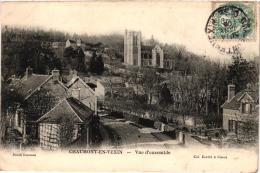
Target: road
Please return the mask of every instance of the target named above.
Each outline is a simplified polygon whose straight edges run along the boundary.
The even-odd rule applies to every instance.
[[[146,146],[156,147],[154,146],[165,147],[170,145],[168,144],[177,144],[176,140],[174,140],[168,136],[164,134],[158,130],[141,126],[138,124],[134,124],[133,122],[127,121],[123,119],[115,119],[108,116],[102,116],[100,120],[101,124],[100,129],[102,136],[103,140],[101,144],[101,146],[106,147],[108,146],[113,147],[130,147],[132,148],[142,146],[148,147]]]

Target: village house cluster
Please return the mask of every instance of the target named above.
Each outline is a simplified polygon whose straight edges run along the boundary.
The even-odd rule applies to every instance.
[[[25,145],[39,146],[43,149],[49,150],[53,150],[70,145],[81,145],[85,147],[90,147],[95,145],[100,140],[100,133],[105,130],[101,127],[102,111],[109,111],[123,114],[128,121],[128,125],[133,125],[141,129],[142,134],[147,133],[144,129],[149,125],[150,134],[154,135],[156,139],[166,138],[162,135],[156,136],[155,132],[164,132],[175,131],[174,138],[178,138],[182,143],[185,139],[182,132],[187,132],[188,130],[198,136],[204,136],[219,137],[221,129],[229,134],[243,137],[241,130],[243,124],[255,119],[258,115],[259,107],[259,97],[257,92],[251,89],[250,85],[244,90],[236,92],[234,84],[228,84],[227,99],[222,106],[223,112],[222,126],[214,131],[210,130],[209,131],[199,129],[200,133],[193,129],[195,122],[194,117],[190,116],[184,120],[185,128],[178,128],[178,120],[172,118],[173,111],[169,112],[165,111],[161,117],[156,117],[156,110],[137,113],[132,110],[125,102],[120,102],[121,99],[131,102],[131,96],[137,97],[155,107],[160,101],[163,96],[162,91],[170,94],[175,112],[182,111],[180,106],[184,103],[183,94],[180,90],[175,90],[171,84],[170,79],[174,79],[191,82],[196,77],[188,75],[184,76],[173,70],[175,62],[161,46],[152,39],[148,41],[143,41],[141,35],[141,31],[132,31],[126,30],[124,36],[124,53],[123,62],[119,62],[114,56],[110,57],[113,53],[113,48],[107,48],[101,43],[92,44],[88,43],[84,43],[81,39],[69,39],[64,43],[54,42],[50,45],[54,51],[62,56],[64,63],[61,71],[54,69],[47,75],[33,73],[33,68],[27,67],[22,78],[11,77],[10,86],[11,90],[17,90],[19,94],[23,97],[23,104],[18,104],[14,107],[10,107],[7,113],[8,125],[8,132],[12,133],[15,137],[16,141],[20,146]],[[140,69],[144,68],[161,69],[163,73],[156,72],[163,80],[159,82],[156,91],[147,96],[147,89],[142,84],[137,82],[144,76],[139,70],[135,71],[130,68],[136,68]],[[105,72],[101,75],[86,74],[82,71],[90,66],[90,59],[97,54],[104,58],[110,58],[108,63],[104,63]],[[199,96],[204,94],[209,95],[211,91],[203,89],[199,91]],[[120,137],[111,136],[119,141]],[[204,124],[197,120],[197,125]],[[120,122],[122,117],[115,119]],[[136,117],[141,119],[135,122]],[[48,46],[46,42],[41,45]],[[127,115],[132,118],[127,119]],[[139,134],[137,139],[141,138]],[[115,101],[115,105],[111,104]]]
[[[8,116],[15,118],[10,118],[10,126],[19,132],[20,137],[22,143],[34,142],[37,143],[37,140],[40,139],[40,144],[42,148],[55,149],[61,145],[61,138],[60,133],[62,124],[68,122],[72,124],[71,129],[66,129],[69,131],[73,130],[73,134],[70,140],[76,140],[80,136],[85,140],[87,145],[91,144],[93,124],[97,111],[97,100],[94,91],[79,77],[75,71],[70,74],[71,81],[63,83],[59,70],[53,70],[51,75],[46,75],[34,74],[32,69],[28,67],[23,78],[19,79],[14,78],[10,85],[12,88],[17,90],[23,97],[24,101],[24,105],[17,105],[17,108],[9,112]]]

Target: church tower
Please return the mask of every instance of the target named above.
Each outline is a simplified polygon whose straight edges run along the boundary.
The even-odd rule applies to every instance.
[[[142,66],[141,65],[141,32],[139,31],[131,31],[125,30],[124,41],[124,63],[130,65]]]

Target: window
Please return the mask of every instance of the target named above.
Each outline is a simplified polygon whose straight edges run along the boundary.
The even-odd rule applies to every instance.
[[[176,109],[179,109],[180,105],[180,103],[176,103]]]
[[[137,45],[137,36],[134,36],[133,39],[133,44],[136,45]]]
[[[21,127],[21,114],[22,113],[18,112],[17,119],[18,123],[18,127]]]
[[[234,132],[237,133],[238,123],[237,121],[233,120],[229,120],[228,123],[228,129],[230,132]]]
[[[137,65],[137,59],[135,57],[133,60],[133,64],[136,65]]]
[[[157,51],[156,56],[156,65],[159,66],[160,66],[160,58],[161,58],[159,53]]]
[[[23,119],[22,121],[22,115],[21,111],[17,110],[16,112],[15,119],[15,123],[17,127],[22,127],[22,123]]]
[[[152,65],[152,60],[148,60],[148,64],[149,66]]]
[[[246,114],[251,113],[252,109],[252,105],[248,103],[242,103],[242,113],[248,113]]]

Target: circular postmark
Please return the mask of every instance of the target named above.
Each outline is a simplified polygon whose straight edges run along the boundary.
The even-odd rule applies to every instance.
[[[220,7],[213,11],[208,20],[206,24],[205,31],[211,44],[221,52],[219,53],[228,54],[234,54],[239,53],[240,49],[240,45],[239,42],[243,41],[248,38],[248,36],[252,33],[253,29],[253,27],[252,20],[242,8],[238,6],[230,4],[228,4]],[[234,41],[235,40],[236,41],[231,44],[230,45],[230,41]]]

